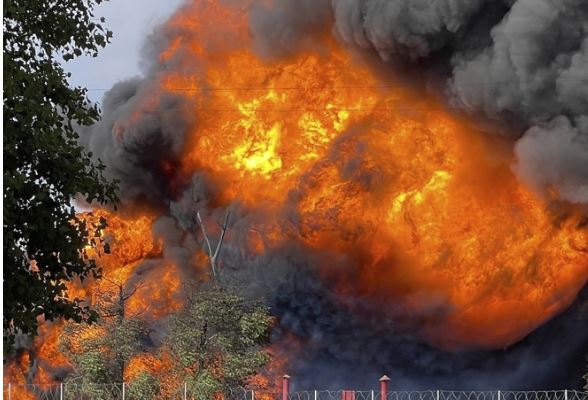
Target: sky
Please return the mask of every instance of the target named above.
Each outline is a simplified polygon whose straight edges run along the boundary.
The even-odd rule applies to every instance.
[[[144,40],[154,27],[164,22],[171,13],[178,7],[182,0],[111,0],[98,5],[95,10],[96,17],[106,17],[106,25],[113,33],[112,42],[105,48],[101,50],[98,57],[80,57],[64,64],[64,68],[71,73],[70,83],[75,86],[83,86],[90,89],[88,94],[91,100],[98,102],[102,99],[105,89],[109,89],[116,82],[141,74],[139,65],[140,53]]]

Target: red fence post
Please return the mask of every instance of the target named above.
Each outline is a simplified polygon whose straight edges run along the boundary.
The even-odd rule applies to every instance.
[[[351,390],[343,390],[342,393],[342,400],[355,400],[355,391]]]
[[[289,398],[289,382],[290,376],[288,375],[284,375],[282,381],[282,400],[288,400]]]
[[[390,379],[387,375],[384,375],[379,379],[380,383],[380,393],[381,391],[380,399],[383,400],[387,400],[387,395],[388,387]]]

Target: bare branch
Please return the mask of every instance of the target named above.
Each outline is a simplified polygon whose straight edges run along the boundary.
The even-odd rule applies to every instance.
[[[212,257],[213,252],[212,251],[212,247],[203,222],[201,217],[199,211],[197,211],[196,214],[197,219],[204,237],[206,244],[207,244],[208,252],[211,264],[212,273],[215,280],[217,280],[216,266]]]
[[[201,218],[199,211],[197,211],[196,216],[202,232],[206,242],[208,249],[209,255],[212,255],[212,249],[209,238],[206,231],[205,226]]]
[[[213,277],[218,283],[218,277],[216,264],[224,239],[228,224],[230,213],[227,209],[225,216],[223,224],[219,224],[221,229],[221,233],[218,244],[213,252],[211,243],[204,224],[199,212],[198,210],[196,213],[196,218],[203,234],[207,247]]]
[[[227,228],[227,226],[230,214],[230,212],[227,208],[224,221],[222,226],[221,224],[221,235],[214,254],[212,257],[215,261],[215,263],[221,248]]]
[[[205,340],[202,346],[203,348],[207,346],[210,342],[220,335],[220,333],[216,333],[205,339]]]
[[[116,281],[110,279],[105,276],[103,276],[102,279],[107,282],[112,284],[114,286],[118,288],[122,288],[120,287],[124,286],[120,283]]]
[[[129,292],[123,293],[122,300],[125,301],[131,298],[138,290],[144,286],[145,286],[145,283],[143,282],[138,283],[140,284],[135,285],[131,291]]]

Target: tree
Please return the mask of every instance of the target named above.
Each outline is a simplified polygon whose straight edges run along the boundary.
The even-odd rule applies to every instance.
[[[230,216],[229,210],[227,210],[225,214],[224,222],[222,224],[218,224],[221,230],[220,236],[217,244],[214,250],[209,237],[207,233],[206,227],[200,215],[199,211],[196,212],[196,219],[201,229],[206,246],[207,251],[211,269],[212,276],[215,282],[219,284],[219,273],[217,265],[217,260],[220,254],[220,250],[221,250],[228,225],[228,221]]]
[[[268,308],[258,301],[250,301],[221,285],[220,273],[218,260],[228,226],[230,213],[227,209],[223,223],[218,223],[220,230],[219,238],[215,247],[212,243],[199,211],[195,217],[203,236],[211,271],[211,281],[198,284],[189,284],[185,286],[186,301],[184,309],[171,317],[165,343],[175,361],[176,374],[185,377],[185,381],[191,392],[200,400],[215,398],[216,394],[229,392],[234,388],[240,388],[246,385],[248,379],[263,369],[271,359],[262,346],[269,342],[269,332],[273,319],[270,315]]]
[[[109,398],[116,397],[116,393],[121,391],[122,385],[125,380],[126,367],[132,358],[142,354],[148,349],[143,345],[149,334],[145,322],[138,313],[129,316],[127,303],[136,293],[141,285],[126,289],[124,284],[103,278],[109,284],[107,290],[103,288],[97,290],[95,309],[100,315],[99,321],[93,325],[82,324],[70,322],[66,324],[60,342],[60,348],[72,364],[73,370],[65,381],[69,388],[67,392],[99,398]],[[159,394],[159,386],[154,377],[144,371],[129,383],[129,399],[155,399]]]
[[[80,193],[87,201],[103,203],[115,200],[115,183],[107,181],[103,176],[104,164],[91,161],[91,155],[78,145],[74,124],[89,125],[99,118],[98,108],[89,104],[85,89],[70,87],[58,57],[68,60],[83,54],[94,56],[111,39],[111,33],[102,26],[104,19],[95,19],[92,9],[103,0],[9,0],[4,2],[4,94],[4,270],[4,343],[10,349],[16,333],[35,335],[40,317],[50,320],[62,317],[79,321],[93,321],[97,316],[81,300],[68,298],[65,284],[77,275],[80,279],[99,275],[95,262],[85,255],[84,249],[105,225],[106,221],[90,228],[76,214],[72,199]]]
[[[171,318],[167,337],[165,343],[176,363],[176,368],[185,378],[190,391],[195,394],[197,399],[212,399],[216,393],[227,392],[234,388],[242,387],[247,383],[247,379],[261,370],[269,361],[269,357],[262,347],[269,339],[269,331],[272,321],[267,308],[256,302],[250,302],[213,282],[198,287],[188,286],[186,308]]]

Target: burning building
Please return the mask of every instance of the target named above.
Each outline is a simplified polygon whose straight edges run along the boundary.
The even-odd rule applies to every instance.
[[[588,4],[582,0],[419,1],[341,0],[188,1],[145,41],[145,76],[116,84],[104,97],[102,121],[80,131],[81,143],[107,166],[107,175],[120,181],[121,203],[117,209],[93,212],[110,220],[106,236],[113,252],[100,258],[106,275],[127,285],[152,282],[139,291],[131,306],[148,310],[155,348],[168,314],[181,307],[181,282],[197,279],[207,272],[194,217],[198,209],[206,221],[221,220],[228,208],[232,215],[222,256],[222,277],[243,282],[245,295],[264,298],[278,320],[271,350],[299,387],[363,387],[386,371],[392,378],[392,388],[548,388],[579,387],[588,349],[588,208]],[[62,379],[67,363],[54,345],[60,325],[47,326],[22,358],[5,368],[5,376],[23,373],[29,381]],[[71,290],[91,298],[92,283]],[[138,359],[138,368],[151,368]]]

